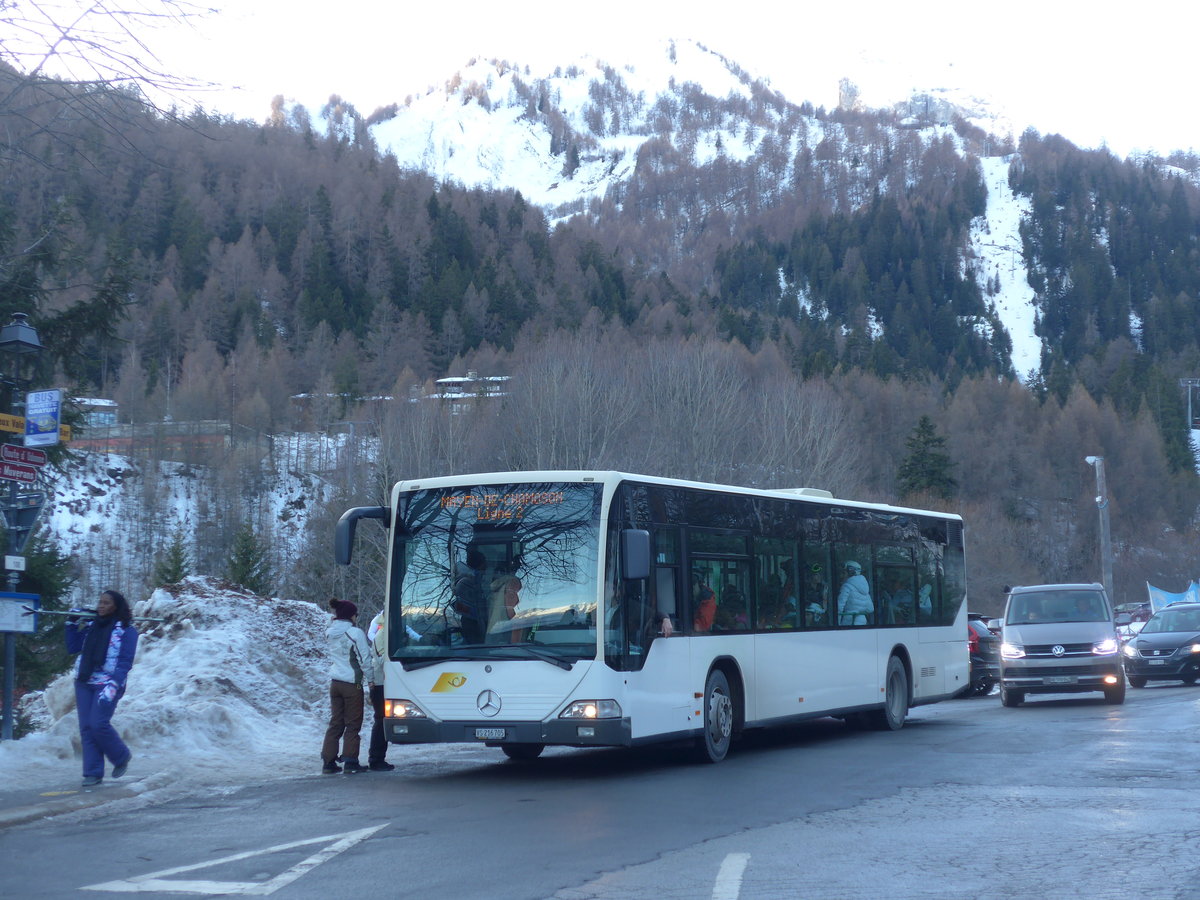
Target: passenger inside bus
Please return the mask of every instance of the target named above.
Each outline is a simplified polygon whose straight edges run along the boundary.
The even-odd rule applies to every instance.
[[[692,599],[693,605],[693,630],[698,633],[706,633],[712,630],[716,612],[716,600],[714,592],[704,581],[704,574],[702,570],[694,570],[692,575],[693,583]]]
[[[459,615],[463,640],[467,643],[483,643],[487,621],[487,599],[485,587],[486,557],[478,547],[468,547],[466,555],[466,568],[457,577],[453,585],[454,609]]]
[[[858,562],[850,560],[845,563],[846,578],[839,591],[838,602],[839,624],[844,625],[863,625],[870,624],[874,611],[874,607],[867,578],[862,574],[862,567]]]
[[[827,587],[819,571],[811,568],[806,572],[805,583],[805,598],[804,619],[806,627],[825,624],[825,616],[829,598]]]
[[[490,600],[488,634],[492,640],[507,640],[517,644],[521,638],[520,629],[514,628],[511,622],[516,617],[516,609],[520,601],[519,592],[524,585],[518,575],[522,560],[521,556],[517,554],[512,560],[498,564],[495,577],[490,582]]]
[[[888,576],[884,592],[881,597],[887,624],[906,624],[913,622],[914,600],[912,591],[908,584],[910,575],[902,570],[894,570]]]
[[[715,629],[723,631],[748,630],[750,626],[748,611],[745,597],[735,584],[729,583],[723,588],[720,602],[715,619]]]

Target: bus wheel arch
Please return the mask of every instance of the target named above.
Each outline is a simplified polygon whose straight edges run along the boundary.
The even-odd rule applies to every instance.
[[[704,692],[701,701],[701,734],[696,743],[697,758],[702,762],[713,763],[722,761],[728,754],[734,735],[741,732],[744,721],[744,686],[738,666],[730,659],[715,660],[706,677]]]

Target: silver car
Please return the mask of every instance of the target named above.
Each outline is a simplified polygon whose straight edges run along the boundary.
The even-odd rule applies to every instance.
[[[1102,585],[1093,584],[1051,584],[1009,587],[1001,638],[1000,684],[1002,705],[1009,707],[1019,706],[1028,694],[1070,693],[1102,691],[1108,703],[1120,704],[1125,700],[1125,677],[1116,626],[1126,615],[1114,619],[1113,609]]]

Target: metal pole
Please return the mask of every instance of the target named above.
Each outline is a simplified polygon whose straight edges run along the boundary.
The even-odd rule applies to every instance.
[[[1096,472],[1097,490],[1096,502],[1099,510],[1102,569],[1104,587],[1111,603],[1115,605],[1116,601],[1113,592],[1113,568],[1110,533],[1108,496],[1107,498],[1103,456],[1088,456],[1085,461],[1094,467]]]

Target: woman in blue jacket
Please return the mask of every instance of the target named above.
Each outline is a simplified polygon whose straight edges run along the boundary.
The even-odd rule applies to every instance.
[[[126,771],[132,754],[110,722],[117,704],[125,690],[126,680],[135,657],[138,634],[132,623],[132,614],[128,601],[118,591],[108,590],[100,595],[95,618],[81,627],[75,618],[68,618],[65,631],[67,650],[79,656],[75,684],[75,691],[83,758],[83,787],[99,785],[103,781],[105,757],[113,764],[112,777],[121,777]]]

